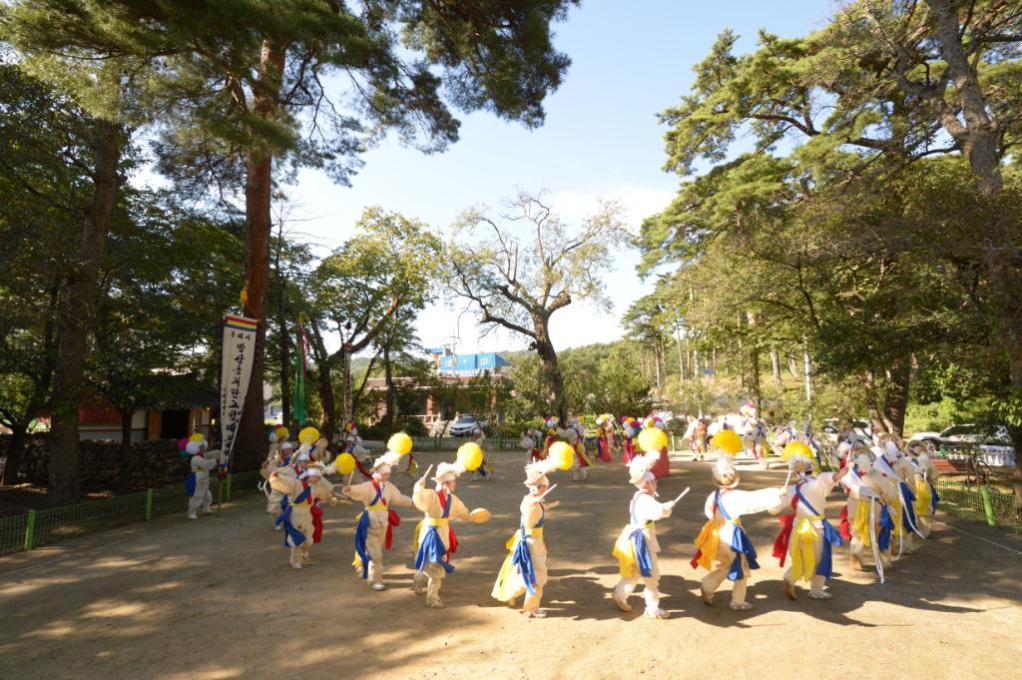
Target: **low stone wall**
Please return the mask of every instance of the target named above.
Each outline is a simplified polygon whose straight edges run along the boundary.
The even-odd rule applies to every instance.
[[[187,473],[186,459],[179,454],[175,440],[160,440],[133,444],[124,456],[119,443],[100,441],[80,441],[80,461],[82,473],[82,485],[84,490],[102,490],[118,488],[133,490],[156,488],[183,481]],[[47,436],[36,436],[29,437],[23,457],[20,473],[22,481],[45,486],[48,482],[49,450]],[[11,439],[9,435],[0,436],[0,454],[6,456],[6,451]]]

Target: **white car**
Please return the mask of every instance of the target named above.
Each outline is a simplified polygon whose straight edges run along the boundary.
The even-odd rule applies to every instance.
[[[460,415],[450,427],[450,436],[455,437],[470,437],[475,429],[485,430],[487,422],[478,420],[476,416],[470,415]]]
[[[1000,425],[994,427],[991,432],[973,424],[957,424],[938,432],[917,432],[908,439],[909,443],[931,443],[934,448],[955,449],[967,445],[978,446],[984,461],[991,465],[1002,466],[1013,466],[1016,460],[1007,427]]]

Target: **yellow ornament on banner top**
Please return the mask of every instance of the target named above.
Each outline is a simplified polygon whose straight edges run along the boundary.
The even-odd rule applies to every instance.
[[[413,440],[407,433],[399,432],[392,435],[387,442],[387,449],[400,455],[407,455],[412,451],[413,445]]]
[[[205,436],[200,433],[196,432],[189,437],[189,441],[201,442],[205,441]]]
[[[344,475],[352,473],[356,466],[356,461],[353,455],[349,453],[343,453],[337,457],[335,464],[338,473]]]
[[[638,442],[639,448],[646,452],[657,452],[667,447],[669,442],[667,434],[661,429],[654,427],[647,427],[640,432],[638,436]]]
[[[551,445],[548,453],[548,457],[555,462],[558,469],[563,471],[571,469],[574,462],[575,450],[567,442],[559,441]]]
[[[460,447],[457,452],[457,460],[461,467],[469,471],[475,471],[480,467],[483,461],[483,452],[479,445],[473,442],[467,442]]]
[[[713,448],[719,449],[730,455],[735,455],[743,449],[743,443],[739,435],[732,430],[722,430],[711,438],[710,445]]]
[[[313,445],[320,437],[319,431],[313,427],[306,427],[299,432],[299,443]]]

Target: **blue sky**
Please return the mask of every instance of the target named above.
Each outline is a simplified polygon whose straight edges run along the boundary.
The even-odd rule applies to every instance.
[[[318,245],[325,253],[354,234],[354,223],[365,206],[376,205],[420,219],[442,233],[464,208],[478,204],[498,205],[519,188],[530,191],[548,190],[554,209],[572,224],[594,211],[598,198],[617,200],[626,207],[629,224],[635,229],[644,217],[659,211],[672,197],[681,178],[662,172],[664,129],[656,124],[656,113],[678,101],[693,80],[692,66],[704,58],[717,34],[727,26],[741,34],[740,51],[752,50],[759,28],[788,36],[799,35],[821,26],[833,4],[833,0],[719,0],[713,3],[700,0],[588,0],[557,28],[556,47],[570,55],[573,62],[562,87],[546,100],[546,125],[533,131],[483,113],[462,116],[461,140],[444,153],[427,156],[390,138],[365,155],[366,164],[350,188],[333,185],[323,173],[303,170],[296,185],[285,189],[291,199],[292,234]],[[622,250],[607,283],[616,304],[610,316],[583,304],[574,304],[554,314],[550,331],[558,349],[614,339],[625,334],[617,322],[631,301],[652,287],[634,274],[639,255]],[[422,344],[432,347],[456,339],[458,352],[518,349],[525,344],[521,338],[498,333],[483,337],[471,316],[459,314],[463,303],[448,300],[428,308],[417,323]]]

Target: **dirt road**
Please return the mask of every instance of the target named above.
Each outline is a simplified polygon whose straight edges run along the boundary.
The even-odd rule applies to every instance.
[[[621,464],[601,465],[587,484],[572,483],[566,473],[555,474],[561,507],[549,513],[546,533],[551,581],[546,591],[547,620],[530,620],[490,599],[489,590],[504,554],[503,543],[516,527],[521,486],[520,455],[500,454],[498,481],[462,480],[458,492],[470,507],[485,506],[495,513],[489,525],[458,525],[462,545],[444,589],[445,610],[430,610],[411,591],[410,538],[417,516],[405,510],[389,562],[386,593],[371,592],[351,571],[354,508],[327,509],[326,535],[308,568],[295,573],[259,497],[249,497],[224,508],[222,515],[188,523],[183,515],[0,560],[0,678],[156,678],[161,679],[310,678],[618,678],[623,677],[726,678],[1016,678],[1022,653],[1022,540],[946,517],[922,551],[898,563],[882,587],[872,574],[852,571],[841,548],[830,601],[786,600],[781,590],[781,570],[769,555],[778,521],[769,515],[752,516],[746,525],[762,560],[749,588],[753,611],[732,613],[722,592],[711,609],[699,600],[691,544],[702,523],[701,504],[711,487],[707,463],[677,463],[661,494],[671,498],[688,484],[693,491],[660,527],[663,604],[673,617],[665,622],[645,619],[639,613],[621,614],[609,599],[617,568],[609,550],[626,517],[630,488]],[[745,472],[743,488],[781,484],[782,472]],[[828,515],[837,517],[840,501],[835,494]],[[422,468],[440,457],[422,453]],[[396,480],[408,492],[410,479]]]

